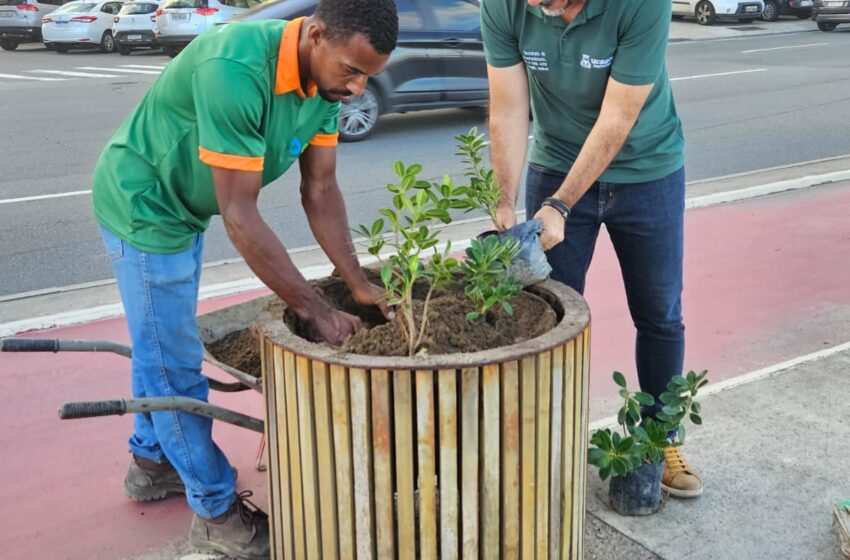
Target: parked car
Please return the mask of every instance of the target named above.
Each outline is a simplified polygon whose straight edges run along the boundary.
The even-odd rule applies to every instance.
[[[698,23],[702,25],[712,25],[720,20],[736,20],[742,22],[751,22],[761,17],[764,9],[763,0],[672,0],[672,9],[673,17],[677,19],[685,17],[695,17]]]
[[[776,21],[780,15],[791,15],[795,16],[799,19],[806,19],[811,17],[812,8],[814,4],[813,0],[764,0],[764,9],[762,19],[771,22]]]
[[[42,32],[45,45],[61,53],[68,52],[71,48],[88,47],[98,47],[102,53],[110,53],[115,51],[115,42],[112,33],[113,17],[118,14],[123,4],[123,0],[98,0],[94,1],[76,0],[62,6],[49,15],[43,18]]]
[[[42,21],[44,16],[52,12],[69,0],[0,0],[0,48],[8,51],[15,50],[20,43],[42,42]]]
[[[123,5],[118,15],[114,17],[112,30],[117,50],[121,55],[129,55],[133,49],[141,47],[153,48],[158,46],[155,38],[156,28],[156,18],[155,13],[160,5],[154,1],[130,1]]]
[[[358,141],[366,138],[374,131],[379,115],[431,109],[465,107],[485,107],[488,103],[488,87],[480,24],[479,2],[475,0],[397,0],[399,19],[398,46],[392,54],[384,71],[370,79],[363,94],[342,105],[340,112],[340,138],[344,141]],[[251,9],[238,17],[239,21],[267,19],[291,19],[312,13],[317,5],[317,0],[276,0]]]
[[[167,0],[163,6],[156,11],[157,34],[156,39],[167,55],[174,57],[193,39],[202,32],[222,22],[228,21],[249,8],[260,4],[261,0]]]
[[[812,11],[812,18],[817,24],[818,28],[822,31],[833,31],[840,23],[850,23],[850,2],[843,0],[815,0],[815,4]]]

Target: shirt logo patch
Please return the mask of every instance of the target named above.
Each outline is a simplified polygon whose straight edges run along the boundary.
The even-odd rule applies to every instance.
[[[613,56],[601,59],[597,58],[593,58],[587,54],[583,54],[580,63],[581,66],[588,69],[595,68],[605,68],[610,67],[613,61]]]
[[[296,137],[291,141],[289,148],[289,152],[290,156],[295,157],[299,156],[301,154],[303,147],[302,142]]]
[[[523,50],[522,55],[525,63],[528,69],[536,71],[549,71],[549,67],[546,53],[542,51],[527,51]]]

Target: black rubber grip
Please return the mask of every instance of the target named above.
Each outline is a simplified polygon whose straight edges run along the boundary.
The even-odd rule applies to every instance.
[[[126,411],[126,402],[123,400],[111,400],[107,401],[75,402],[60,404],[59,411],[59,419],[74,419],[95,417],[117,415],[123,415]]]
[[[0,351],[7,352],[59,352],[59,341],[55,339],[35,339],[13,338],[2,339],[2,344],[0,344]]]

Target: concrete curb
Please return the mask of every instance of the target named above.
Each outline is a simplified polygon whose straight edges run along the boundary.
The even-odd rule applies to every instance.
[[[42,290],[0,298],[0,338],[29,331],[67,326],[119,316],[123,314],[115,281],[99,281],[52,290]],[[687,208],[696,209],[842,181],[850,180],[850,155],[730,175],[688,183]],[[201,285],[200,300],[238,294],[264,287],[241,259],[205,264]],[[307,279],[313,279],[328,275],[333,268],[317,245],[290,250],[290,256]],[[453,222],[444,228],[443,236],[459,250],[465,249],[470,239],[489,227],[489,218],[478,218]],[[361,259],[365,265],[375,260]],[[73,303],[69,303],[69,294],[73,294]]]

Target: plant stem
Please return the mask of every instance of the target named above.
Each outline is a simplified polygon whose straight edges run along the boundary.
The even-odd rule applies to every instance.
[[[434,289],[432,284],[432,286],[430,286],[424,303],[421,323],[419,333],[415,345],[417,347],[421,344],[425,331],[428,321],[428,309],[431,297]]]

